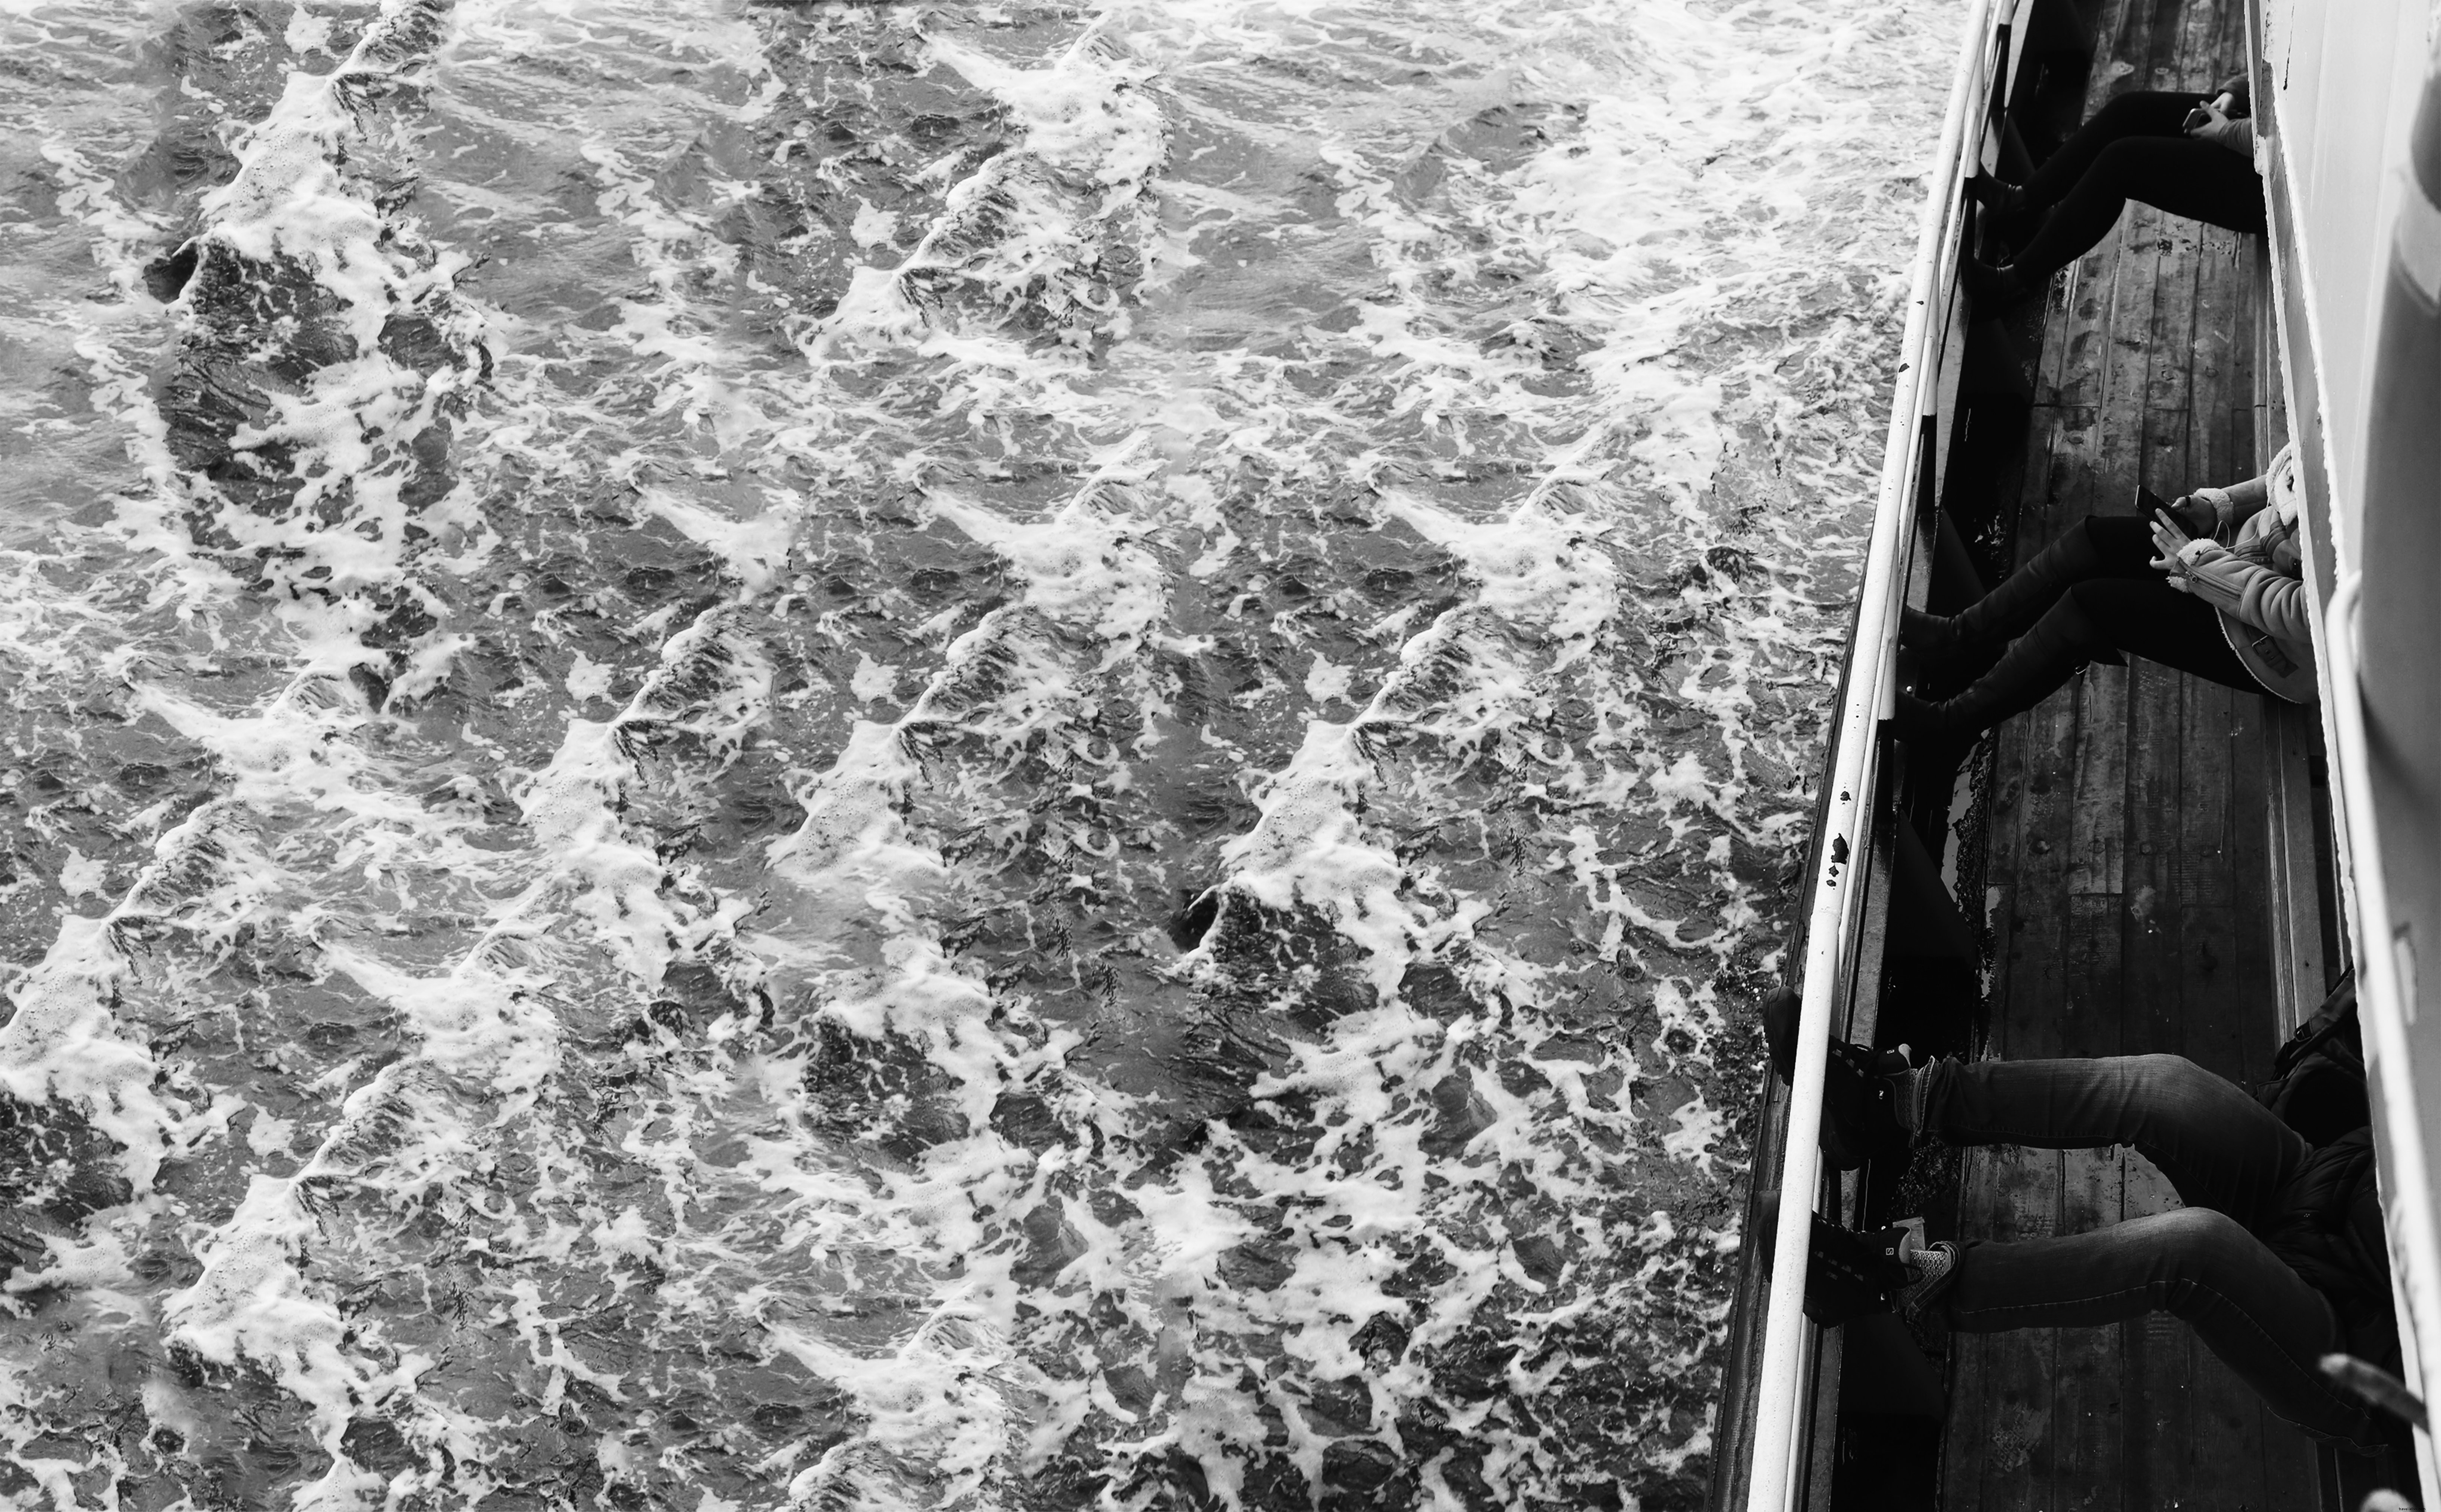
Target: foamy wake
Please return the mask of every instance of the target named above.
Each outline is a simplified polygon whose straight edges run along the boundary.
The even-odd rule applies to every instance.
[[[179,364],[158,392],[179,485],[161,508],[185,517],[192,548],[287,604],[286,613],[316,644],[323,674],[341,677],[359,665],[411,696],[429,691],[445,670],[451,640],[432,628],[446,608],[411,570],[420,548],[444,528],[466,523],[437,466],[451,421],[488,368],[474,318],[454,297],[467,259],[428,247],[394,208],[401,185],[371,177],[384,153],[403,153],[397,107],[419,95],[446,26],[448,0],[387,0],[344,59],[327,76],[295,70],[274,110],[238,141],[235,177],[201,199],[192,274],[180,299],[189,315]],[[171,539],[167,522],[137,516],[133,525],[154,546]]]
[[[1016,315],[1025,324],[1046,327],[1067,345],[1125,338],[1130,329],[1129,297],[1144,272],[1144,250],[1155,207],[1153,182],[1167,154],[1167,132],[1162,110],[1150,94],[1151,71],[1124,58],[1090,30],[1043,68],[1019,68],[945,37],[928,38],[931,56],[991,97],[1021,133],[1013,149],[989,157],[948,191],[944,211],[896,267],[859,266],[823,332],[823,343],[918,342],[949,344],[981,338],[954,314],[968,299],[995,317]]]
[[[343,976],[397,1014],[411,1049],[353,1088],[292,1176],[256,1175],[243,1206],[202,1245],[203,1274],[164,1304],[171,1341],[221,1367],[256,1366],[312,1410],[315,1434],[333,1463],[298,1505],[353,1506],[389,1479],[394,1493],[410,1485],[359,1467],[345,1448],[349,1426],[377,1413],[426,1456],[411,1485],[475,1496],[498,1482],[484,1435],[416,1382],[433,1362],[388,1341],[378,1325],[340,1318],[329,1282],[314,1279],[316,1251],[351,1250],[347,1233],[326,1233],[316,1213],[369,1203],[375,1212],[423,1209],[512,1254],[538,1239],[513,1210],[488,1211],[481,1186],[502,1159],[570,1160],[533,1117],[553,1100],[565,1035],[552,1005],[566,991],[547,966],[583,949],[603,951],[624,968],[641,1003],[675,954],[704,952],[729,917],[680,882],[618,814],[643,780],[639,755],[649,743],[685,736],[700,744],[663,765],[663,782],[697,782],[723,765],[763,715],[770,671],[733,610],[715,607],[669,641],[658,666],[619,716],[605,724],[575,720],[557,758],[529,783],[522,802],[533,848],[495,862],[495,874],[529,874],[462,957],[439,977],[401,968],[369,942],[337,937],[308,942],[317,969]],[[284,784],[287,809],[315,805],[335,813],[382,809],[371,772],[357,771],[345,806],[299,763],[278,763],[240,776],[264,804]],[[462,858],[447,834],[389,826],[383,837],[391,867],[410,871],[436,844]],[[587,1367],[533,1340],[554,1396]],[[588,925],[582,943],[548,937],[572,920]],[[250,747],[224,732],[223,758],[243,760]]]
[[[239,816],[225,804],[207,804],[161,836],[152,861],[116,906],[99,917],[67,916],[45,957],[8,994],[16,1011],[0,1032],[0,1086],[24,1104],[73,1101],[121,1147],[124,1174],[137,1194],[149,1190],[166,1154],[180,1140],[187,1108],[162,1087],[169,1073],[142,1041],[129,1038],[114,1014],[121,986],[136,974],[136,954],[180,949],[208,965],[225,957],[264,910],[275,870],[251,841]]]
[[[62,1505],[103,1483],[281,1489],[326,1507],[525,1499],[822,1507],[1683,1501],[1702,1468],[1752,1033],[1726,1010],[1772,962],[1766,925],[1799,831],[1871,422],[1904,186],[1884,122],[1920,81],[1906,15],[1569,0],[1304,8],[1195,0],[723,11],[388,2],[273,21],[232,12],[226,91],[201,63],[145,111],[228,122],[217,188],[113,168],[159,128],[103,99],[44,140],[54,242],[90,246],[117,299],[50,304],[136,476],[9,573],[7,692],[55,785],[23,826],[63,869],[18,957],[0,1086],[111,1179],[79,1186],[4,1294],[167,1346],[130,1433],[84,1429],[85,1363],[27,1355],[0,1371],[0,1440]],[[61,1471],[19,1420],[91,1440],[89,1467]],[[183,243],[198,266],[172,306],[151,257]]]
[[[1261,820],[1223,853],[1232,870],[1222,888],[1284,914],[1305,907],[1322,911],[1365,950],[1376,990],[1388,997],[1410,961],[1431,955],[1446,935],[1410,894],[1416,879],[1381,840],[1366,836],[1359,816],[1378,777],[1375,749],[1405,734],[1426,734],[1463,753],[1506,736],[1543,692],[1535,683],[1584,657],[1612,611],[1618,589],[1609,561],[1590,541],[1602,528],[1531,499],[1499,520],[1470,523],[1412,497],[1393,495],[1383,511],[1458,557],[1478,587],[1472,603],[1445,611],[1401,648],[1398,666],[1352,720],[1310,722],[1297,758],[1256,795]]]
[[[774,1330],[781,1346],[852,1394],[867,1430],[795,1474],[790,1497],[844,1496],[851,1506],[941,1505],[999,1494],[1054,1388],[1015,1345],[1019,1321],[1005,1233],[994,1214],[1058,1214],[1050,1190],[1061,1162],[1039,1160],[993,1127],[993,1109],[1008,1089],[1052,1089],[1071,1036],[1045,1030],[945,950],[942,927],[954,869],[904,817],[932,750],[949,764],[953,745],[1010,761],[1032,749],[1059,760],[1073,739],[1088,678],[1122,671],[1162,616],[1163,574],[1109,489],[1096,486],[1042,520],[1020,524],[947,495],[930,508],[998,554],[1024,586],[1019,601],[989,611],[950,643],[941,666],[897,722],[859,722],[842,755],[801,794],[806,819],[768,850],[773,878],[792,894],[749,947],[768,951],[772,993],[801,1001],[881,1056],[907,1045],[941,1076],[951,1133],[908,1166],[875,1161],[866,1172],[880,1190],[835,1194],[858,1249],[925,1302],[917,1323],[877,1353],[850,1352],[801,1327]],[[970,1213],[967,1197],[987,1190],[988,1207]],[[821,1110],[801,1101],[792,1115],[806,1122]]]

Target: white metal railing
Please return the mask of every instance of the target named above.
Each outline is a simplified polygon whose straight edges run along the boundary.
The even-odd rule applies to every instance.
[[[1954,257],[1962,246],[1964,163],[1970,144],[1980,168],[1996,60],[1992,0],[1973,0],[1923,210],[1881,482],[1861,587],[1856,636],[1838,720],[1805,938],[1799,1019],[1761,1364],[1746,1502],[1748,1512],[1790,1512],[1799,1496],[1804,1388],[1814,1335],[1803,1313],[1810,1222],[1821,1179],[1818,1142],[1830,1034],[1857,932],[1866,835],[1878,766],[1878,726],[1890,698],[1897,623],[1907,586],[1903,555],[1914,510],[1923,421],[1939,398],[1934,370],[1947,333],[1942,323],[1955,281]]]
[[[2405,1300],[2399,1328],[2411,1381],[2430,1401],[2435,1399],[2434,1367],[2441,1364],[2441,1234],[2436,1234],[2431,1177],[2414,1085],[2407,1026],[2412,1014],[2389,911],[2379,828],[2374,805],[2356,631],[2362,577],[2346,571],[2324,610],[2325,714],[2332,746],[2333,801],[2348,843],[2359,1008],[2370,1074],[2375,1085],[2383,1208],[2396,1287]],[[2417,1459],[2429,1506],[2436,1492],[2431,1436],[2416,1433]]]

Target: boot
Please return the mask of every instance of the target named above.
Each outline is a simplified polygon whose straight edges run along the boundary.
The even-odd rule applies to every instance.
[[[2025,204],[2025,191],[2021,187],[1998,179],[1987,172],[1980,171],[1966,182],[1965,189],[1970,198],[1985,209],[2002,212],[2022,208]]]
[[[1965,287],[1979,314],[1985,315],[1995,315],[2023,300],[2036,291],[2036,285],[2017,272],[2013,264],[1996,267],[1968,256],[1960,263],[1960,280]]]
[[[1898,737],[1919,750],[1961,748],[2007,718],[2033,708],[2092,659],[2120,660],[2115,649],[2103,641],[2070,601],[2054,605],[2030,632],[2018,638],[1992,669],[1962,693],[1936,704],[1901,691],[1891,723]]]
[[[1940,617],[1910,610],[1902,610],[1900,645],[1936,657],[1958,655],[1981,644],[2011,639],[2030,629],[2074,585],[2099,567],[2099,557],[2081,524],[2062,533],[2034,558],[1956,616]]]
[[[1965,184],[1966,192],[1982,210],[1982,222],[1993,243],[2013,247],[2023,245],[2040,223],[2041,211],[2029,203],[2025,189],[1980,172]]]
[[[2007,641],[1980,639],[1960,629],[1960,617],[1944,617],[1903,610],[1899,669],[1900,687],[1920,697],[1937,701],[1965,689],[1993,666],[2006,647]]]
[[[1964,616],[1940,616],[1904,606],[1901,611],[1899,643],[1902,648],[1938,658],[1959,655],[1980,639],[1961,627],[1960,621]]]

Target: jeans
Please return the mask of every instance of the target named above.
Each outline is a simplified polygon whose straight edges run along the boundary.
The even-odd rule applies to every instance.
[[[1931,1309],[1958,1331],[1986,1333],[2030,1327],[2101,1326],[2164,1310],[2187,1322],[2207,1348],[2254,1389],[2272,1412],[2311,1433],[2374,1449],[2385,1442],[2381,1422],[2364,1405],[2330,1387],[2317,1367],[2322,1355],[2346,1348],[2339,1318],[2324,1296],[2265,1246],[2253,1233],[2276,1215],[2281,1192],[2310,1152],[2305,1141],[2238,1087],[2176,1054],[2025,1062],[1936,1063],[1920,1072],[1916,1126],[1952,1145],[2004,1143],[2060,1149],[2132,1145],[2169,1177],[2187,1207],[2080,1234],[2011,1242],[1967,1242]]]
[[[2036,284],[2095,245],[2112,229],[2127,199],[2135,199],[2175,215],[2256,235],[2265,231],[2267,215],[2262,183],[2249,158],[2216,143],[2185,135],[2182,122],[2204,97],[2179,92],[2131,92],[2109,100],[2034,172],[2024,187],[2029,208],[2053,208],[2049,220],[2015,259],[2015,266]]]

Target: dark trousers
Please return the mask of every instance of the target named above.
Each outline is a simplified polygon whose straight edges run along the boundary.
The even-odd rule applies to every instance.
[[[2126,201],[2132,198],[2177,216],[2258,235],[2266,229],[2266,208],[2262,183],[2247,157],[2219,145],[2184,135],[2182,120],[2204,98],[2184,92],[2135,92],[2110,99],[2040,167],[2024,187],[2028,207],[2053,212],[2013,262],[2035,285],[2100,243],[2115,225]]]
[[[2149,565],[2156,554],[2148,522],[2135,517],[2096,515],[2070,529],[2083,531],[2092,548],[2092,566],[2035,616],[2030,634],[2050,637],[2081,652],[2088,660],[2133,655],[2251,693],[2263,689],[2230,647],[2216,613],[2208,603],[2170,586],[2164,573]],[[2057,672],[2048,687],[2033,692],[2037,699],[2066,680],[2067,672]]]
[[[2375,1449],[2385,1441],[2379,1421],[2361,1404],[2331,1388],[2317,1367],[2322,1355],[2347,1347],[2339,1319],[2329,1301],[2255,1236],[2310,1151],[2304,1140],[2241,1089],[2177,1055],[2143,1056],[2028,1062],[1936,1063],[1924,1071],[1922,1129],[1952,1145],[2008,1143],[2042,1148],[2135,1147],[2171,1179],[2186,1207],[2080,1234],[2010,1242],[1969,1242],[1934,1306],[1956,1330],[1983,1333],[2032,1327],[2091,1327],[2166,1311],[2187,1322],[2206,1347],[2253,1388],[2275,1413],[2310,1432]]]

